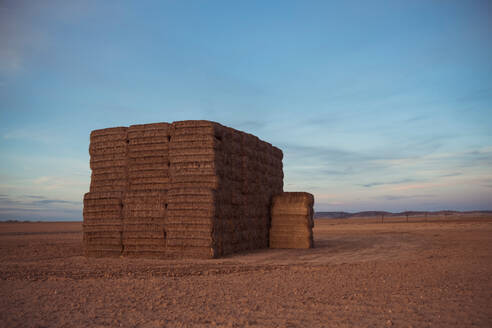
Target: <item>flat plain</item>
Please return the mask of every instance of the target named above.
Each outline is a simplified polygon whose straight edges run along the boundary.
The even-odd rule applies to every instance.
[[[432,217],[388,218],[382,224],[379,218],[335,219],[315,219],[314,238],[315,248],[302,250],[266,249],[247,252],[213,260],[171,260],[116,258],[97,259],[84,257],[82,249],[82,230],[80,222],[43,223],[0,223],[0,327],[7,327],[340,327],[492,327],[492,217],[477,215]]]

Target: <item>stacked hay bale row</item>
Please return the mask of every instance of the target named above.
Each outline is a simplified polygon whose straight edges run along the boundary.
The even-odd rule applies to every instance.
[[[219,187],[219,177],[217,173],[217,151],[220,142],[216,137],[219,125],[211,122],[203,121],[182,121],[173,123],[173,133],[169,148],[170,166],[170,183],[168,195],[167,222],[167,250],[169,254],[177,254],[195,257],[217,257],[217,249],[215,239],[215,226],[218,219],[216,209],[218,205],[217,194]]]
[[[89,152],[91,157],[90,164],[92,171],[90,191],[84,195],[84,216],[83,237],[85,253],[89,256],[120,256],[122,248],[122,232],[123,228],[122,203],[123,194],[127,187],[127,158],[126,127],[118,127],[93,131],[91,134]]]
[[[215,225],[215,240],[218,256],[232,253],[235,246],[239,241],[236,231],[241,231],[246,229],[241,224],[242,213],[244,200],[240,192],[242,180],[242,167],[241,144],[242,133],[233,129],[220,126],[216,130],[217,149],[216,160],[216,173],[220,180],[220,186],[216,193],[217,204],[216,213],[218,219]]]
[[[219,132],[220,147],[217,147],[217,154],[216,159],[220,184],[217,197],[218,201],[217,212],[219,219],[216,229],[217,233],[218,255],[224,255],[244,250],[268,247],[271,197],[283,191],[282,152],[278,149],[252,135],[222,126]]]
[[[313,248],[313,234],[312,229],[314,226],[313,213],[314,198],[312,194],[303,192],[285,192],[274,197],[271,212],[270,244],[270,248]]]
[[[130,126],[127,131],[128,149],[128,188],[123,199],[123,255],[130,256],[160,257],[165,254],[166,242],[165,222],[166,218],[167,192],[169,185],[169,142],[172,129],[168,123],[156,123]]]

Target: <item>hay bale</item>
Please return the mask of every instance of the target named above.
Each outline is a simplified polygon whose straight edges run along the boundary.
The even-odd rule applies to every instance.
[[[270,248],[313,248],[313,235],[312,228],[314,227],[313,212],[314,198],[312,194],[301,192],[285,192],[274,197],[272,202],[271,213],[270,242]]]

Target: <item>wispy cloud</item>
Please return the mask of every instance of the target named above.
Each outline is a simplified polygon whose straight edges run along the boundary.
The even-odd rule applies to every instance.
[[[453,177],[463,175],[463,173],[461,172],[452,172],[454,173],[449,173],[440,175],[439,177]]]
[[[395,186],[397,187],[390,188],[390,190],[397,191],[402,191],[418,189],[429,189],[439,187],[443,187],[448,185],[447,183],[427,182],[423,182],[425,183],[410,184],[399,186]]]
[[[15,140],[20,140],[38,143],[43,143],[48,145],[52,145],[58,143],[60,139],[55,135],[51,132],[47,130],[34,129],[30,128],[20,128],[16,129],[10,130],[3,134],[3,139],[8,141]]]
[[[72,204],[76,205],[81,204],[81,202],[69,201],[65,200],[49,199],[45,199],[41,200],[33,202],[33,204],[38,205],[42,205],[59,204]]]
[[[412,179],[404,179],[400,180],[383,182],[374,182],[366,184],[361,185],[368,188],[382,185],[391,185],[408,183],[413,182],[421,181],[422,180]]]
[[[3,206],[19,205],[20,206],[36,206],[36,207],[40,206],[42,207],[46,205],[59,204],[81,205],[83,203],[80,201],[74,201],[58,199],[48,199],[42,196],[15,197],[7,196],[2,196],[0,199],[0,208],[3,208]]]
[[[83,180],[79,179],[75,179],[72,177],[45,176],[44,176],[42,176],[31,180],[32,184],[37,186],[42,189],[48,191],[61,190],[65,189],[69,186],[73,188],[82,188],[87,186],[88,181]]]
[[[23,196],[27,198],[38,199],[45,199],[45,197],[44,196],[32,195],[25,195]]]
[[[409,199],[424,198],[432,198],[437,196],[430,194],[422,194],[420,195],[385,195],[378,197],[376,198],[378,198],[390,201],[399,200]]]
[[[4,220],[9,219],[80,219],[81,217],[82,201],[74,201],[59,199],[48,199],[43,196],[31,195],[21,197],[0,197],[0,219]]]
[[[281,146],[285,153],[289,155],[289,159],[303,159],[300,163],[313,162],[322,164],[344,164],[344,167],[349,167],[356,164],[371,162],[381,157],[375,154],[368,154],[360,152],[345,150],[339,148],[326,146],[327,147],[292,144],[284,144],[279,146]]]

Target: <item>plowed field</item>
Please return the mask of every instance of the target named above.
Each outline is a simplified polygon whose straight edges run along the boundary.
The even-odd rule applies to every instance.
[[[463,219],[428,219],[429,222],[380,222],[368,219],[316,220],[314,234],[315,248],[307,250],[259,250],[215,260],[148,260],[123,258],[95,259],[82,257],[82,242],[81,223],[0,223],[0,327],[188,327],[413,327],[492,327],[492,219],[480,217]]]

